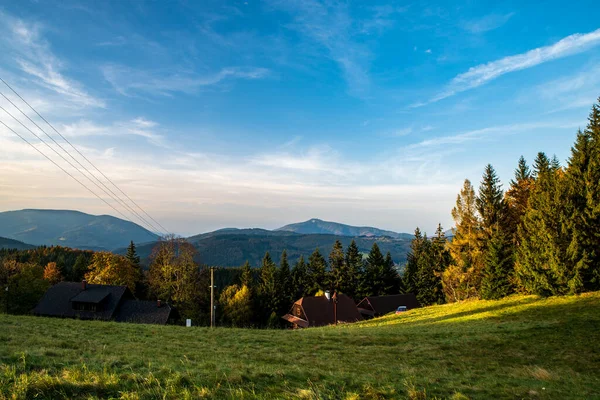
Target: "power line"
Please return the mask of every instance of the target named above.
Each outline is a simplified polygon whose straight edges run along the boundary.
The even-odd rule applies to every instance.
[[[56,166],[73,179],[85,188],[91,193],[109,206],[118,213],[123,216],[127,219],[122,213],[111,204],[97,194],[83,183],[76,178],[70,173],[57,163],[40,150],[26,139],[14,130],[1,120],[0,119],[0,124],[4,125],[8,129],[20,138]]]
[[[109,188],[65,149],[51,136],[44,130],[5,95],[0,90],[0,95],[3,97],[12,105],[42,132],[89,174],[105,188],[100,187],[97,183],[93,181],[85,174],[57,151],[43,140],[28,127],[25,125],[17,118],[0,105],[0,109],[1,109],[31,133],[72,167],[82,174],[87,179],[112,199],[116,201],[138,217],[144,223],[155,231],[163,235],[165,234],[162,232],[140,215],[120,198]],[[112,195],[107,192],[108,189]]]
[[[67,139],[51,124],[39,113],[5,81],[0,77],[0,80],[34,112],[49,126],[66,142],[84,159],[99,173],[130,201],[149,218],[159,226],[164,230],[162,231],[169,233],[169,231],[157,221],[132,199],[118,186],[109,178],[93,163],[84,155]]]

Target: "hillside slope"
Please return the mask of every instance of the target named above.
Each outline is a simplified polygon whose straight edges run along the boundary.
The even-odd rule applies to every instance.
[[[35,245],[60,245],[74,248],[98,250],[109,250],[127,246],[130,240],[140,243],[156,240],[157,236],[137,224],[107,215],[96,216],[76,211],[66,210],[31,210],[0,212],[0,236],[6,237]]]
[[[36,246],[31,245],[12,239],[1,237],[0,238],[0,249],[12,249],[23,250],[32,249],[36,247]]]
[[[398,398],[509,399],[600,399],[600,292],[578,296],[543,299],[532,296],[515,296],[499,301],[476,301],[423,308],[358,324],[293,331],[277,330],[188,328],[175,326],[150,326],[32,317],[0,315],[0,398],[200,398],[269,398],[394,399]]]
[[[256,229],[244,230],[228,229],[190,237],[188,239],[198,250],[198,262],[206,265],[227,267],[240,266],[247,260],[254,266],[259,266],[267,250],[271,256],[278,263],[283,250],[287,250],[288,258],[292,264],[303,254],[306,260],[317,247],[326,258],[330,252],[335,241],[339,240],[346,248],[354,238],[361,252],[368,253],[375,241],[383,253],[390,252],[394,261],[399,264],[404,264],[411,241],[384,237],[354,237],[325,234],[317,234],[303,235],[290,232],[279,232]],[[156,243],[145,243],[137,246],[138,253],[144,260],[148,257]],[[116,251],[120,254],[125,254],[126,248],[122,248]]]
[[[406,233],[400,233],[384,230],[372,227],[361,227],[332,222],[314,218],[304,222],[291,224],[276,229],[276,231],[288,231],[303,234],[331,234],[341,236],[350,236],[354,237],[363,236],[385,236],[398,239],[411,239],[413,235]]]

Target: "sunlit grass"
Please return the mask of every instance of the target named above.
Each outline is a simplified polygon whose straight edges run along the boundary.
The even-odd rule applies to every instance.
[[[578,296],[542,299],[531,296],[515,296],[499,301],[475,301],[424,308],[355,324],[296,331],[190,328],[171,326],[152,326],[0,315],[0,399],[57,398],[121,398],[126,399],[237,398],[364,399],[397,398],[427,399],[440,398],[513,399],[518,398],[563,399],[600,398],[600,292]]]

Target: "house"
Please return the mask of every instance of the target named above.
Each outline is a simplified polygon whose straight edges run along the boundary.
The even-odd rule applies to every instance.
[[[281,317],[291,323],[296,328],[304,328],[328,325],[336,323],[334,313],[337,312],[337,322],[355,322],[363,319],[354,302],[351,298],[343,294],[337,295],[337,310],[334,310],[334,302],[327,299],[326,296],[309,296],[301,298],[294,303],[289,313]]]
[[[161,304],[160,300],[156,302],[136,300],[130,290],[125,286],[90,284],[84,282],[61,282],[49,288],[33,311],[33,315],[69,318],[90,319],[96,320],[158,324],[165,324],[173,318],[174,310],[167,304]]]
[[[420,305],[414,294],[403,294],[379,296],[369,296],[364,298],[357,306],[359,312],[366,318],[380,316],[396,311],[400,306],[404,306],[408,310],[420,307]]]

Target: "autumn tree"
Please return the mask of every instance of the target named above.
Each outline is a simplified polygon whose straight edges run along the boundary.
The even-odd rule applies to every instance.
[[[483,268],[481,222],[477,210],[475,191],[467,178],[457,198],[456,205],[451,212],[455,223],[454,236],[449,245],[449,249],[453,262],[442,274],[443,288],[448,301],[457,301],[477,296]]]
[[[63,277],[55,262],[49,262],[44,269],[44,274],[43,276],[45,280],[49,282],[50,285],[54,285],[57,283],[62,281]]]
[[[251,325],[253,317],[253,303],[251,290],[245,285],[240,286],[236,284],[226,287],[221,293],[219,300],[219,304],[222,310],[222,315],[221,319],[223,323],[231,325],[235,327],[247,327]]]
[[[140,272],[138,268],[133,265],[124,257],[108,252],[95,252],[92,258],[92,261],[88,268],[85,278],[89,283],[109,285],[120,285],[127,286],[134,294],[136,291],[136,286],[140,279]]]

